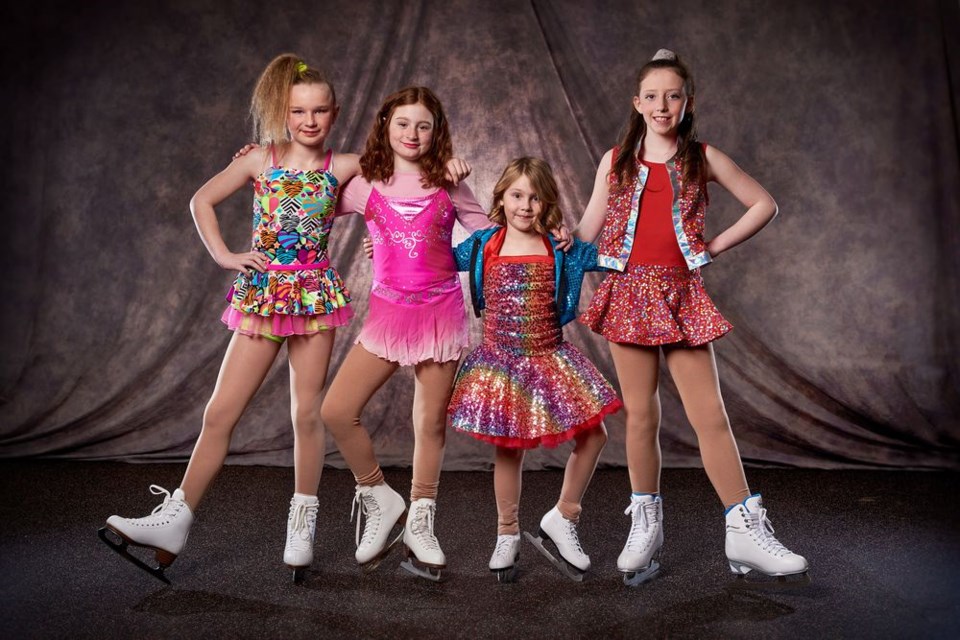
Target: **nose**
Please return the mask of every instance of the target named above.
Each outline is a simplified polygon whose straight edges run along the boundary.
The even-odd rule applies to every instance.
[[[663,111],[664,112],[668,111],[668,105],[666,96],[665,96],[661,98],[659,107],[659,111]]]

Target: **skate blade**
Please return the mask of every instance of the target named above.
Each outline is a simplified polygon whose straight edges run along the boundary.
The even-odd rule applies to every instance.
[[[376,556],[368,562],[361,565],[362,572],[365,574],[369,574],[379,567],[381,563],[397,544],[402,540],[404,533],[403,529],[401,529],[400,533]]]
[[[442,571],[443,567],[420,567],[413,563],[413,559],[409,557],[399,564],[399,567],[415,576],[437,583],[441,582],[442,576]]]
[[[779,576],[771,576],[764,574],[758,570],[747,572],[759,574],[749,579],[746,573],[737,573],[736,580],[727,586],[732,589],[754,591],[787,591],[802,588],[812,583],[808,572]]]
[[[490,571],[496,575],[499,584],[504,584],[513,583],[517,580],[518,570],[517,564],[504,569],[491,569]]]
[[[293,567],[288,565],[292,571],[292,579],[293,583],[298,585],[304,583],[306,576],[308,567]]]
[[[131,554],[128,550],[128,546],[133,543],[129,541],[118,532],[108,527],[103,527],[98,530],[98,536],[107,546],[133,564],[144,571],[166,584],[171,585],[170,580],[165,576],[164,572],[165,566],[161,566],[158,561],[158,567],[152,567],[145,562]],[[150,549],[152,548],[134,544],[134,546]],[[152,549],[159,554],[160,550]],[[112,535],[116,540],[111,539]]]
[[[636,587],[651,580],[659,574],[661,566],[658,561],[653,560],[649,567],[638,571],[623,571],[623,581],[626,586],[632,587]]]
[[[535,537],[525,530],[524,535],[528,541],[536,547],[541,554],[551,562],[559,571],[572,580],[576,582],[582,582],[584,577],[584,572],[570,565],[565,561],[556,557],[543,546],[543,538],[539,537]]]

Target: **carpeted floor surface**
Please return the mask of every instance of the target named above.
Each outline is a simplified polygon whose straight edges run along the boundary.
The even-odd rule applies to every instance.
[[[303,584],[295,586],[281,558],[292,469],[227,466],[201,506],[186,549],[166,572],[174,584],[168,587],[121,558],[100,542],[95,532],[110,514],[146,515],[158,501],[146,491],[151,483],[174,489],[184,466],[6,460],[0,466],[0,629],[6,638],[571,638],[575,637],[702,638],[954,638],[960,633],[960,474],[921,472],[867,472],[748,469],[752,488],[762,492],[779,540],[811,560],[811,584],[782,591],[741,590],[724,562],[722,511],[702,470],[664,470],[663,483],[666,539],[663,576],[637,589],[625,588],[614,564],[626,534],[627,471],[599,470],[585,500],[580,536],[595,565],[582,585],[565,578],[524,541],[519,580],[500,586],[486,567],[495,539],[496,518],[490,473],[444,473],[435,529],[449,561],[444,582],[435,585],[399,570],[400,553],[393,552],[375,573],[363,576],[353,560],[354,526],[348,521],[354,489],[347,471],[324,470],[314,566]],[[527,472],[521,509],[522,528],[534,531],[540,516],[556,502],[561,472]],[[387,480],[405,495],[409,487],[409,470],[387,471]]]

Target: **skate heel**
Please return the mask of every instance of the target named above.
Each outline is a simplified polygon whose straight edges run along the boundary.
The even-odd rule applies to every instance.
[[[729,565],[731,572],[735,574],[740,578],[748,574],[753,568],[738,562],[730,561]]]
[[[160,549],[155,549],[155,557],[160,568],[163,569],[173,564],[177,556],[167,551]]]

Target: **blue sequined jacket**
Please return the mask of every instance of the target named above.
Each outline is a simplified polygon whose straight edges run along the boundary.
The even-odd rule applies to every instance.
[[[586,271],[601,270],[597,265],[597,249],[595,245],[576,240],[567,253],[557,249],[555,238],[548,237],[553,248],[555,269],[555,297],[560,325],[564,325],[576,318],[583,276]],[[455,248],[454,253],[459,271],[468,271],[471,296],[474,312],[478,318],[485,307],[485,300],[483,290],[483,278],[484,268],[483,257],[485,245],[503,227],[494,227],[477,231]]]

